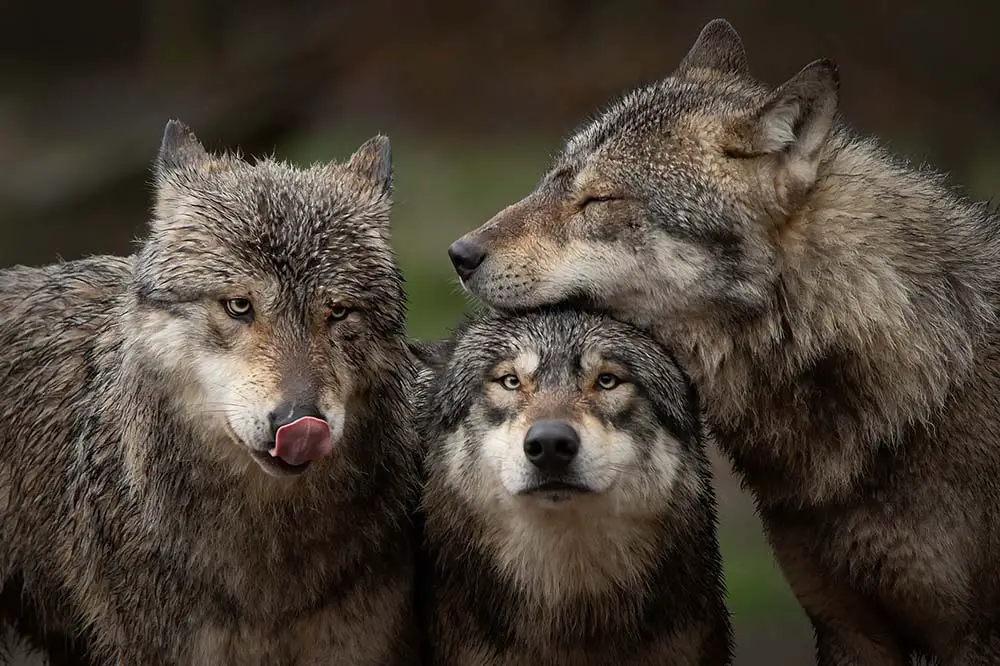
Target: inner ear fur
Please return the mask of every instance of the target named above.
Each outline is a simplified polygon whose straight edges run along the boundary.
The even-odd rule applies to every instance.
[[[751,158],[773,156],[778,157],[778,170],[776,184],[781,199],[791,199],[797,194],[808,190],[815,181],[823,148],[835,123],[839,100],[839,73],[835,63],[827,59],[819,59],[807,65],[774,91],[758,110],[736,123],[732,133],[733,138],[725,150],[730,156]]]

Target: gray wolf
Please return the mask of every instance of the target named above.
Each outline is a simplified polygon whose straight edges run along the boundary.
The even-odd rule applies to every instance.
[[[155,168],[155,205],[148,235],[132,257],[101,256],[40,267],[12,267],[0,273],[0,586],[19,585],[24,591],[3,609],[9,619],[31,611],[46,632],[82,637],[95,664],[253,665],[412,664],[419,634],[412,603],[415,538],[409,516],[419,498],[419,455],[407,390],[415,378],[404,335],[404,292],[389,241],[391,160],[389,140],[378,135],[361,146],[348,161],[300,169],[268,158],[250,162],[234,154],[210,154],[187,127],[173,120],[166,125]]]
[[[716,532],[716,507],[709,466],[699,428],[697,395],[670,355],[647,335],[623,323],[578,311],[547,311],[523,316],[487,315],[465,323],[447,344],[424,348],[419,417],[428,448],[423,509],[425,524],[424,547],[430,591],[426,611],[430,663],[446,666],[595,666],[608,664],[718,666],[730,663],[731,639]]]
[[[625,95],[572,137],[534,191],[452,245],[449,252],[465,287],[495,308],[513,309],[563,302],[601,310],[640,326],[670,345],[702,394],[706,425],[752,492],[774,554],[814,627],[819,665],[897,666],[920,654],[948,665],[1000,664],[1000,332],[1000,218],[988,205],[966,200],[926,166],[918,168],[855,132],[838,114],[839,74],[831,60],[815,60],[775,89],[751,76],[741,41],[727,21],[710,22],[671,76]]]

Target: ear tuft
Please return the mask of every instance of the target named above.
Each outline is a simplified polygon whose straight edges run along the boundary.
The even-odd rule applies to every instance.
[[[190,128],[179,120],[174,119],[167,121],[163,134],[156,162],[158,171],[195,167],[200,165],[209,159],[209,155]]]
[[[387,194],[392,190],[392,166],[391,143],[389,137],[379,134],[369,139],[360,146],[350,158],[347,164],[348,169],[373,183],[380,193]]]
[[[705,69],[743,76],[749,75],[749,67],[744,46],[740,37],[732,25],[725,19],[717,18],[705,25],[698,37],[675,71],[675,75],[682,76],[694,69]]]

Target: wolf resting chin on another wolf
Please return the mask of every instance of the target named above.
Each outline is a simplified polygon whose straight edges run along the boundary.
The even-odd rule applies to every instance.
[[[951,191],[940,176],[911,166],[851,131],[838,117],[839,76],[832,62],[818,59],[775,89],[751,77],[741,41],[727,21],[710,22],[671,77],[626,95],[573,137],[534,191],[460,239],[448,251],[465,288],[496,309],[514,310],[566,302],[602,311],[647,329],[674,351],[702,395],[706,424],[754,496],[773,552],[814,627],[819,666],[900,666],[923,654],[946,666],[1000,664],[1000,372],[1000,218],[985,205],[967,201]]]

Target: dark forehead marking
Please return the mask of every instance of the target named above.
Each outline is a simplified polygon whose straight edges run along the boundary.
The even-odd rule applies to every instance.
[[[375,277],[392,271],[391,261],[378,262],[369,250],[386,243],[374,232],[375,218],[388,215],[388,210],[350,196],[350,189],[325,182],[326,176],[308,171],[296,171],[273,165],[258,165],[246,173],[249,184],[240,201],[212,201],[207,196],[203,204],[220,209],[215,218],[225,222],[210,229],[220,243],[244,265],[298,284],[310,284],[339,279],[349,272],[367,272]],[[391,254],[388,248],[379,247],[378,257]]]
[[[278,265],[313,262],[327,251],[334,236],[340,236],[345,240],[349,240],[350,230],[342,223],[350,217],[350,208],[345,202],[317,192],[314,197],[293,188],[283,188],[276,191],[258,190],[255,194],[256,202],[254,214],[259,217],[259,233],[249,241]]]
[[[561,388],[570,388],[576,385],[576,380],[579,376],[580,368],[573,363],[573,354],[564,350],[560,350],[543,358],[535,375],[535,380],[538,386],[544,389]]]
[[[641,332],[604,316],[580,312],[568,307],[554,306],[530,313],[494,314],[470,321],[456,333],[460,355],[471,353],[485,363],[493,363],[516,358],[518,354],[528,351],[538,354],[540,366],[557,366],[576,370],[580,368],[582,356],[585,352],[598,353],[602,359],[630,365],[635,361],[635,355],[661,357],[668,363],[672,363],[672,358],[668,351],[652,342]],[[627,348],[617,344],[623,336],[633,338],[632,347]]]
[[[511,354],[515,357],[519,351],[529,351],[538,355],[538,365],[533,377],[541,387],[566,386],[579,376],[582,356],[585,351],[598,352],[604,357],[603,333],[595,327],[599,321],[578,313],[571,312],[553,316],[544,312],[515,320],[509,323],[514,329],[520,331],[518,343],[514,345]]]

